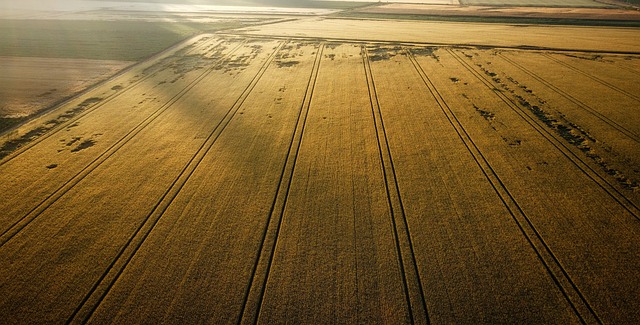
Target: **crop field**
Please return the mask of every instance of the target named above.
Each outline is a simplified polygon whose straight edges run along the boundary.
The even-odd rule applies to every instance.
[[[387,41],[277,37],[247,34],[204,34],[139,65],[0,138],[0,318],[9,323],[297,323],[433,323],[632,323],[640,318],[640,208],[640,123],[637,112],[640,99],[640,54],[418,44]],[[637,44],[630,44],[619,51],[635,52]]]
[[[479,22],[487,18],[518,19],[525,19],[529,22],[544,19],[550,22],[562,23],[567,22],[586,25],[611,23],[613,21],[625,21],[629,24],[637,25],[640,20],[640,12],[636,10],[592,8],[570,8],[548,7],[501,7],[479,6],[453,6],[397,3],[368,7],[352,11],[342,16],[354,16],[370,14],[385,15],[396,15],[400,17],[410,17],[414,19],[436,19],[434,17],[450,19],[457,17],[461,19],[469,19],[476,18]]]
[[[525,6],[548,7],[608,7],[612,5],[593,0],[566,0],[562,1],[546,0],[460,0],[461,5],[481,5],[504,6]]]
[[[50,107],[65,98],[69,97],[82,90],[134,63],[127,61],[72,59],[30,58],[24,57],[0,57],[0,66],[2,87],[0,87],[0,131],[11,125],[36,113],[44,107]]]
[[[579,51],[613,53],[640,53],[640,28],[612,27],[566,26],[558,26],[527,24],[465,23],[461,22],[360,19],[334,18],[319,17],[243,28],[236,31],[252,35],[282,37],[295,37],[346,40],[377,41],[411,43],[423,43],[445,45],[465,45],[499,47],[575,50]],[[374,23],[377,28],[370,28]]]
[[[0,133],[5,132],[21,122],[43,111],[112,76],[120,70],[167,48],[197,33],[243,26],[261,21],[266,18],[228,17],[202,22],[189,21],[194,15],[172,17],[172,22],[162,21],[152,15],[132,12],[127,15],[102,11],[90,11],[63,15],[68,19],[0,19],[0,81]],[[114,16],[119,20],[113,23]],[[168,19],[166,14],[161,20]]]

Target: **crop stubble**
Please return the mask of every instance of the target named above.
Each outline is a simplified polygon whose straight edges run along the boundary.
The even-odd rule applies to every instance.
[[[625,159],[601,152],[615,166],[637,167],[638,144],[614,126],[621,125],[633,136],[638,131],[632,116],[638,87],[625,83],[635,77],[636,61],[607,55],[604,61],[582,65],[560,54],[516,51],[496,53],[489,50],[238,38],[205,37],[142,71],[133,71],[71,103],[68,110],[89,98],[97,99],[77,116],[65,120],[0,161],[3,212],[0,253],[3,278],[0,313],[15,320],[91,322],[189,321],[232,322],[429,322],[628,322],[637,318],[638,238],[638,199],[633,186],[626,186],[573,141],[588,134],[609,147]],[[607,102],[586,90],[591,85],[607,96]],[[606,123],[580,103],[616,123]],[[597,71],[621,72],[614,78]],[[565,79],[555,77],[554,70],[562,70]]]

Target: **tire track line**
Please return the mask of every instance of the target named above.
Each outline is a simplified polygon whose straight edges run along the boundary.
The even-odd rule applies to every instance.
[[[430,324],[430,320],[425,297],[418,267],[413,243],[401,195],[389,143],[379,102],[377,90],[371,67],[370,60],[366,45],[362,45],[363,63],[366,75],[372,113],[374,120],[374,125],[382,167],[393,229],[397,253],[399,257],[399,262],[410,320],[412,324]]]
[[[507,57],[501,53],[497,54],[505,61],[526,73],[552,90],[561,96],[567,99],[576,105],[599,119],[604,123],[610,126],[634,141],[640,143],[640,136],[629,130],[588,105],[557,87],[527,68]]]
[[[495,88],[491,82],[485,78],[482,74],[475,70],[472,66],[450,49],[446,49],[455,59],[498,97],[503,102],[524,120],[528,124],[532,127],[581,171],[590,179],[633,216],[635,219],[640,220],[640,210],[633,201],[628,198],[579,156],[560,138],[559,138],[549,130],[536,119],[532,117],[514,101],[503,93]]]
[[[559,59],[554,57],[547,53],[543,53],[542,55],[550,59],[559,64],[568,68],[593,80],[599,83],[628,97],[640,102],[640,97],[637,96],[608,82],[604,80],[579,69],[574,66]]]
[[[500,199],[509,212],[512,218],[554,282],[570,305],[573,311],[582,323],[603,323],[600,319],[582,293],[575,284],[526,214],[473,140],[464,127],[461,122],[447,103],[410,50],[406,49],[407,56],[412,63],[449,122]]]
[[[306,125],[307,118],[314,92],[325,43],[320,43],[304,95],[298,114],[297,122],[292,136],[287,155],[281,174],[277,189],[264,230],[259,250],[254,263],[249,283],[245,291],[242,307],[236,324],[257,324],[264,298],[269,277],[282,224],[299,152]]]
[[[281,42],[265,61],[259,70],[248,85],[207,137],[205,141],[185,166],[147,216],[114,258],[103,274],[86,295],[69,318],[66,323],[87,323],[124,271],[169,207],[173,202],[223,132],[261,79],[273,61],[277,53],[282,47],[285,42]],[[246,42],[242,41],[238,47]]]
[[[133,89],[142,83],[155,76],[165,69],[159,69],[143,77],[114,94],[111,95],[90,106],[80,113],[54,127],[32,141],[10,153],[4,159],[0,159],[0,167],[11,161],[36,145],[67,128],[71,125],[79,121],[99,108],[109,103]],[[96,86],[98,87],[112,81],[148,61],[144,61],[139,64],[137,64],[120,72]],[[90,92],[96,89],[93,87],[87,90],[57,106],[61,107],[66,105],[70,102],[83,96],[90,95]],[[189,50],[188,54],[199,49],[199,45]],[[172,55],[174,55],[181,49],[179,45]],[[161,62],[157,62],[146,68],[152,68]],[[219,41],[216,47],[223,43]],[[191,38],[185,42],[193,41]],[[61,115],[67,112],[60,112]],[[81,104],[75,106],[79,108]],[[158,59],[162,59],[161,55]],[[171,57],[170,54],[167,58]]]
[[[217,67],[225,63],[236,50],[241,47],[243,43],[241,43],[236,47],[230,53],[199,75],[184,88],[137,125],[131,130],[67,181],[28,212],[14,223],[6,230],[0,234],[0,247],[1,247],[39,216],[50,206],[58,200],[117,152],[138,134],[165,112],[169,108],[193,88],[212,71]]]

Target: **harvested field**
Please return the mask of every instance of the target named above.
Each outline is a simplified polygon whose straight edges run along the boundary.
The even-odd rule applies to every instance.
[[[87,88],[95,83],[112,75],[132,63],[128,61],[95,60],[81,59],[59,59],[37,58],[0,57],[0,70],[2,74],[0,78],[2,85],[0,89],[0,120],[6,120],[8,125],[11,120],[18,120],[32,115],[44,108],[49,107],[61,100]],[[0,132],[4,129],[0,125]]]
[[[548,50],[530,50],[347,40],[358,35],[358,29],[337,41],[228,34],[204,35],[130,70],[0,139],[0,272],[0,317],[10,323],[309,323],[633,323],[640,318],[640,246],[640,126],[638,119],[640,55]],[[616,51],[633,51],[639,46],[605,30]],[[305,36],[335,37],[328,24],[317,30],[299,29]],[[591,32],[567,46],[597,48]],[[284,35],[312,22],[282,23]]]
[[[517,24],[507,25],[502,24],[416,21],[354,19],[312,18],[240,29],[247,34],[286,37],[318,38],[325,39],[423,43],[441,45],[466,45],[500,47],[562,49],[583,51],[640,53],[640,29],[634,28],[611,27],[555,26]],[[377,28],[370,28],[374,23]]]
[[[548,7],[607,7],[611,5],[595,0],[564,0],[560,2],[552,0],[460,0],[461,5],[480,5],[503,6],[525,6]]]
[[[592,8],[584,8],[580,7],[574,8],[534,7],[513,7],[463,6],[430,5],[398,3],[400,4],[390,4],[354,10],[354,12],[363,13],[405,15],[422,15],[431,16],[454,17],[526,18],[533,19],[559,19],[590,20],[609,20],[636,21],[640,20],[640,12],[636,10]]]

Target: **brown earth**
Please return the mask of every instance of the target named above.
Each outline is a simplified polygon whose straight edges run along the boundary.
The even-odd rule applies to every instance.
[[[639,125],[636,111],[639,100],[640,55],[585,52],[440,46],[349,40],[358,30],[343,34],[341,41],[237,35],[203,35],[132,69],[0,139],[0,280],[0,316],[6,323],[296,323],[437,324],[464,323],[633,323],[639,319],[640,267]]]
[[[611,20],[619,20],[636,21],[640,20],[640,11],[636,10],[593,8],[563,8],[541,7],[501,7],[479,6],[461,6],[439,5],[415,4],[387,4],[359,9],[355,9],[354,12],[388,14],[412,15],[447,16],[484,17],[537,18],[568,19]]]

